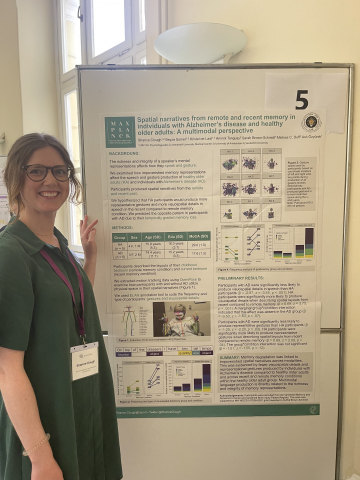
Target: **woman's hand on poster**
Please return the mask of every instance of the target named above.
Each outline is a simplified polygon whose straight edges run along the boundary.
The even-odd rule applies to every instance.
[[[88,215],[85,215],[84,220],[80,220],[80,231],[81,241],[84,252],[85,261],[96,261],[97,251],[97,247],[95,239],[96,231],[95,226],[98,222],[98,220],[94,221],[88,225]]]
[[[96,266],[97,254],[97,247],[95,239],[96,231],[97,230],[93,227],[98,223],[98,219],[94,221],[88,225],[88,217],[86,214],[83,221],[82,219],[80,223],[80,228],[81,242],[83,247],[84,253],[84,269],[92,285],[94,285],[95,279]]]

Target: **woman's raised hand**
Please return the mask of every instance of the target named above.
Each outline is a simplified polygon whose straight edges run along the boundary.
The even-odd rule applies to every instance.
[[[91,261],[96,260],[97,251],[96,240],[95,242],[96,229],[93,227],[98,223],[98,219],[94,221],[88,225],[88,215],[85,215],[84,220],[80,220],[80,231],[81,241],[84,252],[85,261]]]
[[[83,247],[84,253],[84,269],[93,286],[95,279],[96,264],[97,254],[97,248],[95,239],[96,231],[97,230],[93,227],[98,223],[98,219],[94,221],[88,225],[88,217],[86,214],[83,220],[80,221],[80,228],[81,242]]]

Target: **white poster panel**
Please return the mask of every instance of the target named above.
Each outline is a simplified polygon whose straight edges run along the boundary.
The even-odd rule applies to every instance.
[[[107,246],[107,310],[113,320],[109,329],[118,413],[121,417],[184,416],[306,415],[319,413],[319,343],[321,299],[320,289],[324,145],[325,141],[325,111],[308,112],[280,111],[134,112],[100,116],[102,146],[102,175],[105,242]]]

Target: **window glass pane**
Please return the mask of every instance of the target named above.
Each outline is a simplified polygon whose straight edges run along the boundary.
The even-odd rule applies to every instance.
[[[66,0],[65,3],[65,38],[64,47],[65,45],[63,73],[65,73],[75,67],[75,65],[79,65],[82,63],[81,56],[80,20],[77,18],[77,14],[80,0]]]
[[[92,0],[93,10],[93,57],[94,57],[125,41],[125,23],[124,0]]]
[[[77,92],[74,91],[68,94],[65,94],[64,98],[65,102],[66,139],[67,147],[71,158],[75,166],[77,177],[81,183],[81,171],[79,147],[78,111],[77,106]],[[74,245],[81,245],[80,235],[79,231],[80,221],[82,218],[82,205],[76,206],[72,204],[70,209],[71,225],[71,243]]]
[[[145,20],[145,0],[138,0],[139,4],[139,28],[140,32],[141,32],[145,31],[146,27]]]

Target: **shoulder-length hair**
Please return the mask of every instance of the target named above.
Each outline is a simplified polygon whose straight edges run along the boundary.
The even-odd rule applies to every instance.
[[[18,218],[21,210],[24,206],[21,195],[21,191],[26,173],[22,167],[26,165],[33,153],[37,150],[50,146],[57,150],[68,167],[70,167],[70,188],[69,201],[77,205],[82,203],[83,191],[82,186],[75,173],[75,169],[68,152],[62,143],[54,137],[48,134],[30,133],[23,136],[17,139],[9,151],[6,164],[3,172],[5,185],[7,189],[9,202],[11,210],[16,210],[16,218]]]

